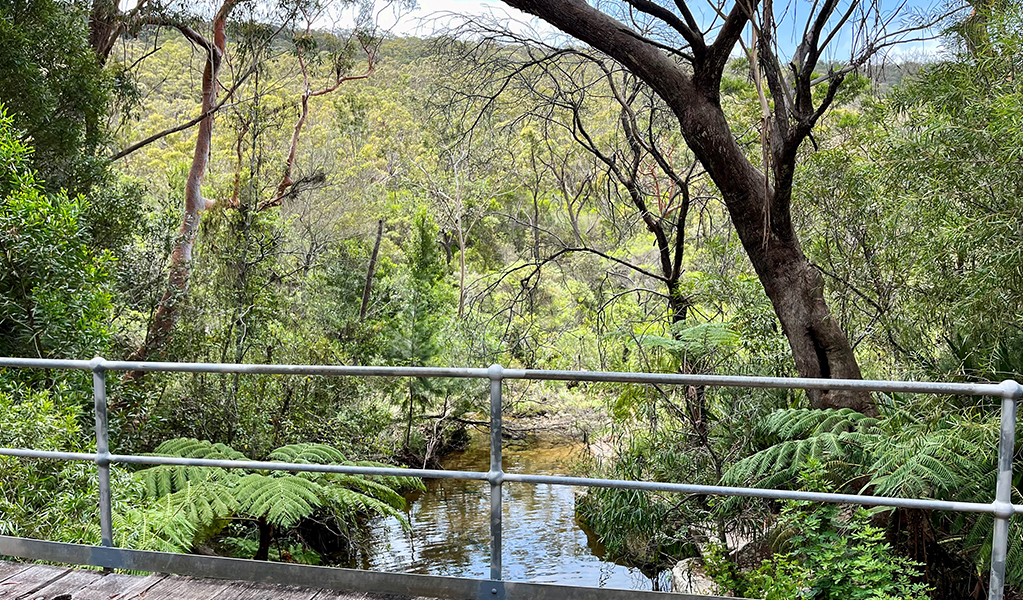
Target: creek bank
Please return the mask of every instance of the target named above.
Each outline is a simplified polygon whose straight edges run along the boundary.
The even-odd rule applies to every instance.
[[[701,559],[697,557],[680,560],[671,570],[672,591],[678,593],[700,595],[714,595],[718,593],[718,585],[706,572]]]

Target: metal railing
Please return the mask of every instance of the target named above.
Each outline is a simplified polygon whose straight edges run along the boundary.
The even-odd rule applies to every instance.
[[[615,600],[651,598],[693,600],[707,596],[504,581],[502,575],[502,486],[507,482],[516,483],[615,488],[686,494],[706,494],[992,514],[994,523],[988,600],[1002,600],[1004,590],[1009,521],[1014,514],[1023,512],[1023,505],[1012,505],[1012,468],[1018,400],[1023,396],[1023,386],[1014,381],[989,384],[751,377],[669,374],[507,369],[495,364],[487,368],[459,368],[175,363],[109,361],[97,357],[90,361],[0,358],[0,367],[83,370],[92,372],[94,393],[96,453],[80,453],[0,448],[0,456],[94,462],[98,468],[101,547],[0,536],[0,555],[99,567],[312,586],[357,591],[463,599],[545,598]],[[694,386],[917,393],[947,395],[991,396],[1002,400],[997,483],[992,503],[980,503],[752,488],[507,473],[502,468],[502,388],[505,379],[634,383]],[[114,548],[111,512],[110,467],[111,463],[188,466],[402,476],[489,481],[490,488],[490,579],[388,573]],[[485,379],[490,381],[490,471],[476,472],[185,458],[110,454],[107,440],[107,371],[176,372],[204,373]]]

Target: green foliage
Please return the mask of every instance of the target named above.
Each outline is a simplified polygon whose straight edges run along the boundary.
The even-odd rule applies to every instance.
[[[673,565],[678,559],[693,555],[694,550],[687,524],[699,521],[700,511],[698,507],[681,504],[675,499],[637,490],[606,488],[592,488],[579,498],[575,507],[580,519],[592,530],[612,558],[647,567],[660,567]],[[672,456],[671,449],[637,441],[627,451],[619,455],[612,465],[613,471],[607,475],[615,478],[635,480],[677,480],[678,474],[693,468],[694,458],[684,454]],[[673,464],[672,458],[683,464]]]
[[[668,350],[680,360],[690,360],[695,361],[704,359],[716,352],[725,350],[735,345],[739,337],[728,323],[704,323],[686,327],[684,323],[679,323],[679,327],[672,338],[650,335],[637,336],[637,341],[643,346],[664,348]]]
[[[347,532],[359,517],[370,515],[391,516],[406,524],[404,499],[398,491],[423,488],[419,479],[402,477],[372,478],[354,475],[308,472],[248,472],[244,470],[160,465],[139,471],[136,476],[143,506],[125,511],[125,522],[140,522],[147,532],[153,529],[147,523],[160,523],[167,533],[140,539],[152,547],[190,549],[233,519],[258,520],[286,531],[316,514],[333,520]],[[377,463],[349,463],[337,449],[321,444],[303,443],[284,446],[270,453],[269,461],[302,464],[381,465]],[[156,455],[225,460],[246,460],[244,455],[228,446],[199,440],[182,438],[167,441],[156,448]]]
[[[71,195],[88,192],[93,183],[102,178],[105,165],[95,154],[105,135],[104,122],[110,97],[109,82],[88,42],[88,19],[86,4],[53,0],[5,0],[0,3],[0,95],[0,103],[6,106],[19,129],[25,131],[36,151],[31,160],[32,167],[43,173],[48,192],[53,193],[65,188]]]
[[[835,505],[812,505],[808,503],[787,503],[778,526],[792,533],[785,544],[791,549],[766,561],[750,573],[739,573],[719,551],[708,553],[708,570],[723,587],[748,597],[769,600],[806,599],[821,600],[885,600],[893,598],[904,600],[927,600],[930,589],[917,581],[921,575],[918,564],[898,556],[884,540],[883,530],[870,524],[870,513],[860,508],[850,515]]]
[[[94,467],[90,463],[1,457],[0,462],[0,534],[81,543],[95,543],[100,537],[94,519],[97,491]],[[48,451],[89,452],[87,437],[80,427],[78,409],[61,396],[69,391],[59,386],[55,389],[38,391],[20,390],[15,394],[0,392],[0,447],[15,448],[31,448]]]
[[[952,27],[944,44],[953,52],[943,60],[931,62],[892,90],[888,98],[863,100],[860,110],[836,113],[835,128],[801,174],[806,226],[812,231],[806,251],[830,278],[837,315],[852,339],[864,339],[861,352],[879,373],[892,372],[893,362],[903,371],[937,379],[997,380],[1021,377],[1020,303],[1023,284],[1018,266],[1023,256],[1014,240],[1020,237],[1021,181],[1018,176],[1023,108],[1023,87],[1018,76],[1023,39],[1019,26],[1023,13],[1017,1],[991,6],[969,17],[970,28],[982,27],[984,42],[962,35],[962,28]]]
[[[84,358],[103,351],[109,340],[107,325],[110,312],[110,297],[107,290],[109,255],[89,249],[90,238],[82,219],[89,206],[82,196],[70,197],[63,193],[45,194],[28,166],[29,148],[18,139],[11,120],[0,106],[0,183],[4,192],[0,207],[0,252],[5,263],[0,279],[0,354],[7,356],[27,356],[49,358]]]
[[[801,474],[808,468],[819,469],[819,484],[838,492],[938,499],[969,502],[989,502],[996,476],[996,451],[999,428],[998,414],[972,412],[927,414],[921,405],[912,405],[899,410],[891,409],[876,420],[851,411],[793,409],[777,411],[758,424],[758,438],[765,447],[730,466],[721,481],[727,485],[751,485],[755,487],[799,487]],[[952,523],[940,515],[933,515],[935,530],[943,530],[946,543],[983,569],[989,559],[990,518],[962,515]],[[1007,575],[1010,582],[1023,581],[1023,568],[1010,564]],[[1019,553],[1021,544],[1019,538],[1010,535],[1010,552]],[[723,510],[735,510],[742,502],[729,499],[722,504]]]

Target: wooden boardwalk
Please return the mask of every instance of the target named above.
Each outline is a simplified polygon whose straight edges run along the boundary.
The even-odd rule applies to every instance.
[[[203,579],[157,574],[142,576],[107,574],[99,571],[0,561],[0,600],[371,600],[395,599],[399,597],[350,593],[328,590],[246,582]]]

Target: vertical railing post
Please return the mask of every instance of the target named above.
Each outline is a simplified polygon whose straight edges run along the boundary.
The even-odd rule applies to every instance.
[[[102,546],[113,547],[113,538],[109,457],[107,400],[105,360],[97,356],[90,363],[92,369],[94,397],[96,449],[96,462],[98,471],[101,542]]]
[[[492,364],[488,370],[490,381],[490,469],[488,475],[490,486],[491,505],[490,520],[491,580],[502,580],[502,484],[503,478],[502,455],[502,401],[503,367],[498,364]]]
[[[1014,512],[1012,504],[1012,480],[1017,408],[1017,401],[1023,394],[1023,386],[1013,381],[1006,381],[1001,384],[1004,391],[1002,395],[997,481],[994,504],[994,522],[988,600],[1002,600],[1004,592],[1006,562],[1010,519]]]

